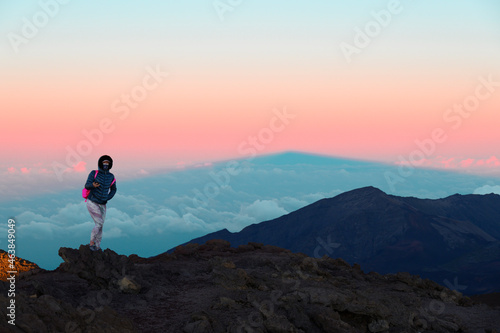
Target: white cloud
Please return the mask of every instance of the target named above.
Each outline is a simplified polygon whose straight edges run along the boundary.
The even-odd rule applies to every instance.
[[[155,209],[151,201],[146,198],[139,196],[135,197],[131,195],[123,195],[118,193],[115,196],[107,205],[108,212],[110,212],[114,209],[119,209],[124,213],[130,216],[139,215],[146,211],[151,211]],[[112,214],[118,214],[116,212]]]
[[[51,241],[55,238],[54,236],[60,231],[60,227],[57,226],[52,223],[48,222],[34,222],[34,221],[27,224],[22,224],[17,226],[16,231],[18,238],[25,239],[33,238],[38,240]]]
[[[139,175],[148,175],[149,173],[149,172],[143,169],[141,169],[136,173]]]
[[[73,170],[76,172],[86,172],[86,165],[87,163],[83,161],[81,161],[76,164],[77,165],[73,165]]]
[[[183,215],[182,219],[171,221],[178,224],[181,224],[183,229],[187,231],[206,231],[210,228],[207,228],[205,221],[201,219],[190,213],[188,213]]]
[[[231,223],[225,226],[226,229],[231,232],[238,232],[242,230],[243,228],[252,224],[258,223],[263,221],[258,220],[254,217],[252,217],[245,215],[237,214],[239,215],[236,215]]]
[[[120,238],[126,236],[123,232],[123,230],[119,228],[115,227],[108,229],[107,228],[103,228],[103,237],[104,239],[113,238]]]
[[[489,194],[491,193],[500,194],[500,185],[484,185],[484,186],[477,188],[474,190],[473,194]]]
[[[241,209],[241,213],[254,218],[259,221],[263,221],[273,219],[289,213],[285,209],[280,207],[276,201],[272,200],[256,200],[251,204],[246,206]]]
[[[287,196],[280,199],[279,200],[280,204],[288,211],[294,211],[305,206],[311,202],[297,198]]]
[[[60,230],[63,231],[65,235],[81,236],[85,236],[85,238],[90,238],[90,233],[95,224],[94,224],[93,220],[92,222],[88,221],[88,222],[81,223],[67,226]]]
[[[50,223],[50,217],[46,217],[40,214],[35,213],[30,211],[25,211],[17,216],[16,217],[16,225],[19,226],[26,225],[32,223],[42,223],[40,222],[46,223]]]
[[[83,201],[77,204],[75,203],[69,203],[58,211],[55,215],[50,216],[50,221],[54,223],[58,223],[60,225],[66,225],[77,223],[75,222],[88,219],[88,211],[86,205],[87,204]]]
[[[329,192],[322,192],[312,193],[302,196],[303,200],[308,201],[306,202],[312,203],[319,200],[326,198],[330,198],[335,196],[345,191],[337,190],[333,190]]]
[[[344,176],[348,176],[350,175],[350,171],[349,173],[348,171],[344,169],[341,169],[337,172],[340,174]]]

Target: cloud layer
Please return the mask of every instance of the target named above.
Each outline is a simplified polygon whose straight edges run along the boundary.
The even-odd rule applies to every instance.
[[[391,194],[429,198],[443,197],[456,193],[500,193],[500,186],[496,179],[436,170],[416,169],[413,174],[396,185],[393,192],[383,176],[388,171],[397,173],[397,167],[380,164],[327,158],[320,160],[313,156],[294,154],[285,154],[248,161],[241,161],[237,172],[229,173],[225,163],[211,165],[204,168],[190,169],[126,181],[118,181],[118,192],[108,205],[102,245],[126,253],[135,253],[146,256],[160,253],[190,239],[225,228],[232,232],[238,231],[248,225],[279,217],[325,197],[332,197],[345,191],[364,186],[373,185]],[[0,210],[5,219],[15,217],[17,224],[16,234],[19,240],[19,254],[36,262],[43,267],[54,268],[61,261],[56,255],[58,246],[77,246],[88,243],[93,223],[80,193],[80,187],[75,186],[72,190],[1,203]],[[6,248],[5,241],[0,241],[0,248]],[[6,226],[0,226],[0,232],[6,232]],[[54,251],[46,253],[50,247]]]

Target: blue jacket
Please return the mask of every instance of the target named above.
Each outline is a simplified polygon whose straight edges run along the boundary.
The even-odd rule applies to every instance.
[[[99,172],[94,180],[95,170],[91,171],[86,182],[85,188],[91,190],[88,199],[99,204],[106,204],[109,200],[113,198],[117,190],[116,181],[111,187],[111,184],[115,178],[113,174],[108,170],[104,171],[100,166],[98,169]],[[92,185],[94,181],[100,183],[100,186],[96,188]]]

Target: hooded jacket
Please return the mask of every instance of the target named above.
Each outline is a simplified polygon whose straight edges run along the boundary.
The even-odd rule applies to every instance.
[[[114,175],[109,171],[112,167],[113,161],[110,156],[104,155],[99,158],[98,163],[98,172],[96,178],[95,175],[96,170],[91,171],[84,187],[90,191],[88,199],[96,203],[101,204],[106,204],[109,200],[113,198],[117,190],[116,181],[111,185],[114,179]],[[110,160],[108,171],[103,169],[103,160]],[[97,182],[101,185],[96,188],[93,186],[93,182]]]

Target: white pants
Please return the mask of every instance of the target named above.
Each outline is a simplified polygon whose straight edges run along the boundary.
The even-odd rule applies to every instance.
[[[95,223],[95,225],[91,232],[91,241],[95,244],[97,248],[100,248],[100,245],[102,237],[102,231],[105,217],[106,213],[106,204],[99,204],[94,202],[90,200],[87,200],[87,207],[89,212]]]

